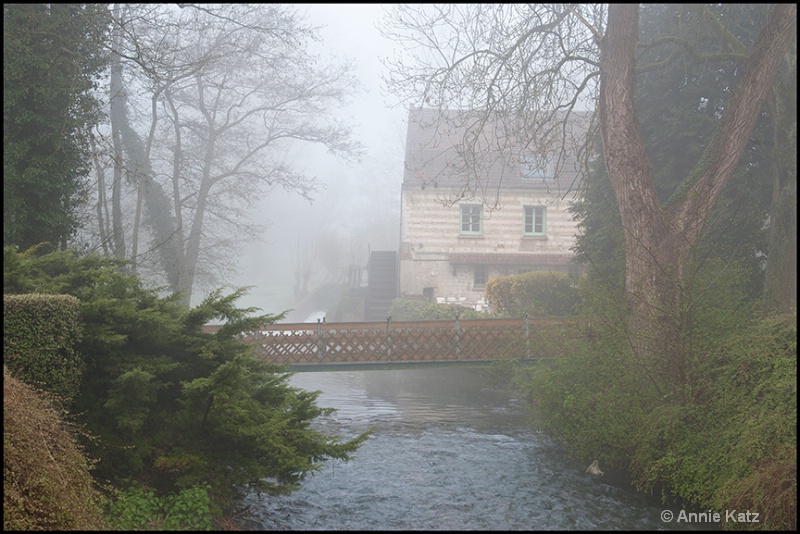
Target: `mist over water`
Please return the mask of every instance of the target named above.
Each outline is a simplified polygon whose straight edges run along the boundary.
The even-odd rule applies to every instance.
[[[285,497],[250,496],[244,500],[250,511],[241,521],[244,528],[275,530],[402,529],[487,529],[510,530],[545,529],[693,529],[699,526],[661,522],[662,508],[629,489],[612,486],[585,473],[586,466],[566,460],[561,450],[529,424],[532,414],[526,402],[507,389],[494,387],[481,366],[462,366],[365,371],[304,372],[293,375],[292,384],[303,389],[323,391],[317,404],[339,410],[333,416],[316,422],[324,432],[350,438],[377,424],[375,432],[350,462],[330,461],[320,471],[308,477],[299,491]]]

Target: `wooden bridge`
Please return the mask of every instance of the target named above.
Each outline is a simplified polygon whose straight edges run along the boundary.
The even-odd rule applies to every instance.
[[[583,324],[575,318],[559,319],[497,319],[395,322],[388,320],[384,322],[301,323],[265,325],[257,331],[242,333],[242,341],[255,346],[256,356],[270,362],[289,366],[293,370],[308,370],[344,366],[348,367],[381,364],[398,364],[464,362],[482,362],[505,359],[512,360],[530,360],[552,357],[559,353],[564,335],[575,336]],[[205,326],[204,331],[213,332],[219,327]]]

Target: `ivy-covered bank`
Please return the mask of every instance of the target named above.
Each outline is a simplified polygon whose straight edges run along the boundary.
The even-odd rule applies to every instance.
[[[585,350],[546,365],[520,369],[515,379],[537,406],[538,424],[576,457],[586,461],[598,459],[600,464],[629,473],[636,488],[692,509],[721,511],[723,528],[795,530],[797,515],[797,338],[796,313],[758,318],[695,357],[691,376],[682,395],[663,394],[655,381],[639,372],[621,333],[610,327],[597,332],[598,336],[585,342]],[[758,513],[758,523],[725,522],[725,511]]]

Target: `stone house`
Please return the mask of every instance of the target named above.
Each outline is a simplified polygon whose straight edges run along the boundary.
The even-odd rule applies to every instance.
[[[474,143],[466,145],[464,133],[481,119],[464,112],[411,108],[409,116],[401,206],[401,232],[398,262],[398,292],[400,297],[423,297],[435,302],[457,304],[485,310],[484,289],[487,282],[495,277],[539,270],[561,271],[575,275],[581,274],[581,266],[574,263],[572,249],[579,229],[569,209],[576,198],[578,187],[577,152],[565,146],[578,146],[581,135],[585,135],[588,114],[578,114],[570,122],[570,127],[544,141],[523,146],[512,141],[502,120],[481,125],[481,134]],[[567,149],[559,156],[559,144]]]

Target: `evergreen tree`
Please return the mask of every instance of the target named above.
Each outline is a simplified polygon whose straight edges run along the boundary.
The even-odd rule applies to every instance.
[[[4,194],[4,246],[13,244],[26,248],[44,241],[63,248],[79,227],[76,209],[85,199],[85,179],[89,171],[89,131],[98,119],[98,105],[92,94],[97,77],[106,64],[104,44],[109,22],[108,6],[104,4],[4,4],[4,158],[3,172]]]
[[[81,301],[84,333],[80,349],[86,358],[85,380],[71,409],[94,438],[85,444],[91,455],[98,459],[94,474],[119,486],[134,481],[167,494],[207,484],[218,512],[229,509],[247,491],[282,493],[295,490],[306,474],[317,469],[328,459],[348,460],[366,438],[366,433],[346,441],[311,428],[312,421],[333,411],[315,405],[319,392],[308,392],[289,386],[290,374],[279,367],[254,358],[250,347],[241,342],[237,335],[282,318],[283,314],[253,316],[254,308],[240,309],[234,305],[244,290],[225,296],[215,292],[198,306],[187,311],[173,297],[164,298],[142,287],[137,277],[121,273],[119,260],[90,256],[79,258],[70,250],[37,256],[30,251],[20,254],[7,246],[4,252],[4,289],[6,293],[45,292],[74,295]],[[225,323],[216,334],[202,333],[201,326],[212,321]]]

